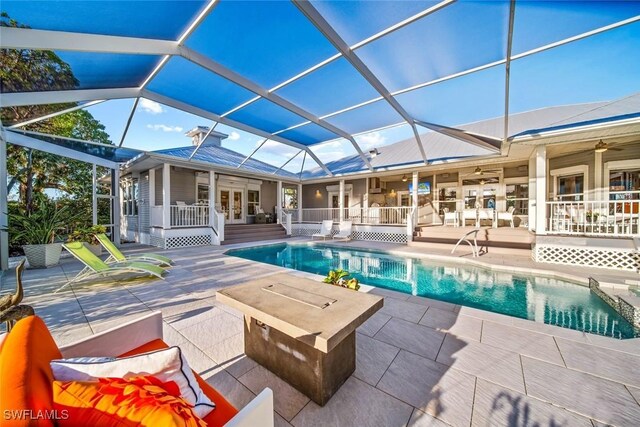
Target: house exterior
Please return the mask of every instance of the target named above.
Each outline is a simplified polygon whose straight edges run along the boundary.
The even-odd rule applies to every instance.
[[[498,154],[434,132],[421,135],[422,144],[430,160],[427,164],[420,162],[415,138],[372,150],[367,156],[374,169],[369,171],[357,155],[325,164],[335,175],[329,176],[321,168],[294,174],[222,147],[221,142],[225,135],[199,128],[190,131],[192,146],[145,153],[124,164],[121,169],[122,238],[165,247],[224,243],[224,225],[256,223],[256,214],[264,213],[267,220],[280,224],[289,235],[309,236],[318,231],[322,220],[333,219],[336,231],[341,220],[353,221],[355,239],[401,243],[409,242],[435,230],[443,231],[455,241],[466,227],[484,226],[493,234],[519,232],[521,236],[506,239],[521,239],[531,250],[535,261],[567,263],[637,270],[640,266],[636,240],[640,235],[640,129],[636,115],[640,94],[617,101],[554,107],[512,115],[509,119],[509,133],[513,135]],[[502,118],[459,126],[478,135],[495,135],[505,124]]]

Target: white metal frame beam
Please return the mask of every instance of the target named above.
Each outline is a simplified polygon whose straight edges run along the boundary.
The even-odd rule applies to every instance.
[[[245,159],[236,167],[239,168],[245,164],[269,139],[267,138],[265,138],[249,155],[245,157]]]
[[[499,152],[502,143],[502,139],[478,134],[460,129],[448,127],[418,120],[414,122],[419,125],[445,135],[467,143],[473,145],[495,152]]]
[[[88,52],[141,54],[150,55],[178,55],[178,43],[173,41],[154,39],[114,36],[93,34],[9,27],[0,27],[0,47],[4,49],[26,49],[49,50],[58,50]]]
[[[214,130],[217,125],[220,122],[214,122],[209,128],[204,137],[199,141],[197,145],[192,152],[188,160],[191,160],[195,155],[198,151],[202,145]]]
[[[118,147],[122,147],[123,144],[128,132],[131,123],[138,105],[139,101],[140,98],[135,98],[134,102],[133,103],[132,108],[125,125]]]
[[[200,116],[253,134],[300,149],[304,149],[330,177],[334,175],[326,166],[307,146],[267,132],[233,120],[226,117],[222,117],[216,114],[177,100],[147,90],[143,90],[141,96],[168,106]]]
[[[405,121],[411,125],[417,143],[424,162],[427,163],[427,157],[417,129],[413,119],[395,99],[382,83],[358,56],[353,51],[335,30],[315,8],[309,1],[291,0],[295,5],[307,18],[334,46],[351,64],[375,89],[387,102]]]
[[[107,100],[95,100],[69,108],[65,109],[29,120],[11,125],[5,128],[10,129],[15,129],[19,128],[35,123],[68,113],[87,108],[101,103]]]
[[[7,145],[5,129],[0,121],[0,276],[2,271],[8,269],[8,252],[9,248],[8,223],[8,205],[7,182]]]
[[[504,109],[504,119],[503,140],[501,148],[503,154],[506,154],[508,149],[509,119],[510,93],[510,70],[513,41],[513,34],[516,2],[517,0],[510,0],[510,6],[506,54],[505,71],[505,86]]]
[[[273,173],[274,175],[278,173],[281,170],[288,164],[293,160],[301,153],[305,150],[299,150],[297,153],[290,158],[283,164],[274,172]]]
[[[86,101],[134,98],[140,97],[140,89],[135,86],[130,88],[90,89],[83,89],[56,91],[26,92],[10,93],[0,93],[0,104],[4,107],[25,106],[32,105],[65,103]]]
[[[12,131],[8,131],[4,133],[6,142],[28,148],[61,156],[86,163],[94,164],[111,169],[120,168],[118,163],[65,147],[43,141],[33,137]],[[110,146],[112,149],[117,147]]]
[[[364,154],[352,136],[347,132],[319,118],[295,104],[261,87],[254,82],[240,75],[234,71],[211,59],[206,56],[181,45],[180,50],[182,56],[192,62],[242,87],[267,100],[300,116],[334,134],[349,140],[361,157],[369,169],[372,170],[369,160]]]

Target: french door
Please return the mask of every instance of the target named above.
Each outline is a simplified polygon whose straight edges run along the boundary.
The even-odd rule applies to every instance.
[[[218,198],[220,201],[220,206],[225,218],[225,223],[231,224],[246,223],[246,219],[244,197],[244,189],[234,188],[220,188]]]

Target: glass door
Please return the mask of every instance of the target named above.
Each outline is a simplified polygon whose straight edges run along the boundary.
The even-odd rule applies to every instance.
[[[245,219],[243,201],[243,190],[232,190],[233,198],[233,206],[231,218],[233,223],[245,223]]]
[[[225,219],[225,223],[229,223],[230,217],[230,190],[226,189],[220,189],[219,192],[218,200],[220,200],[220,209],[223,214]]]

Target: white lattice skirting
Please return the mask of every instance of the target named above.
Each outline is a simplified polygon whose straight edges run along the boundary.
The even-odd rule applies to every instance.
[[[638,271],[640,268],[640,253],[633,251],[621,249],[613,249],[582,247],[577,247],[554,245],[545,245],[537,244],[534,248],[533,253],[534,261],[547,263],[582,266],[597,268],[614,269],[630,271]]]
[[[150,244],[164,249],[168,249],[186,247],[209,245],[212,244],[210,235],[195,235],[193,236],[184,236],[168,237],[164,238],[155,236],[150,236]]]
[[[407,236],[405,231],[400,228],[403,231],[399,232],[392,228],[388,227],[389,231],[367,230],[359,230],[355,229],[352,234],[352,239],[357,240],[372,241],[394,243],[399,243],[403,244],[407,243]],[[320,232],[320,223],[316,226],[312,225],[297,226],[299,225],[293,225],[292,232],[293,236],[311,237],[312,235]],[[337,226],[332,229],[332,234],[334,235],[338,233],[339,229]]]

